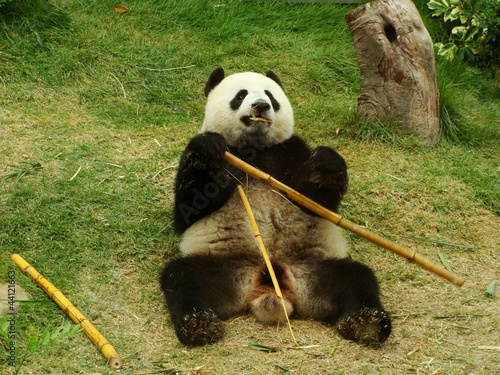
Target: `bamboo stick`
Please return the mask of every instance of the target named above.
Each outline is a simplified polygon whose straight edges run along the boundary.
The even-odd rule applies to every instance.
[[[411,262],[417,264],[431,272],[445,279],[456,286],[461,287],[466,280],[450,272],[443,267],[428,260],[424,257],[412,250],[397,244],[365,228],[359,226],[338,214],[322,206],[291,188],[266,173],[261,171],[226,151],[223,157],[226,161],[269,186],[277,190],[285,196],[333,223],[366,239],[407,259]]]
[[[17,254],[12,254],[11,259],[23,272],[31,277],[71,319],[76,324],[80,324],[84,331],[91,341],[97,346],[108,362],[108,364],[111,368],[120,369],[124,366],[122,360],[110,343],[106,340],[88,320],[57,288],[41,275],[38,271],[25,261],[22,257]]]
[[[266,249],[251,207],[242,186],[238,184],[238,190],[241,199],[246,211],[256,239],[264,259],[273,283],[273,285],[277,295],[281,302],[288,325],[290,331],[293,339],[296,346],[299,346],[294,334],[288,315],[286,308],[284,299],[268,254]]]

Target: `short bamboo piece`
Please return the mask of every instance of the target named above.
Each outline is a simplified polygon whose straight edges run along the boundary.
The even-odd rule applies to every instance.
[[[288,315],[286,308],[284,299],[282,293],[269,257],[268,253],[266,249],[251,207],[242,186],[238,184],[238,191],[253,230],[255,237],[264,259],[273,283],[273,285],[277,295],[281,302],[288,325],[290,331],[293,339],[296,346],[299,346],[294,334]]]
[[[52,284],[46,279],[33,267],[29,264],[18,254],[12,254],[11,259],[22,271],[33,279],[71,319],[75,324],[79,324],[83,329],[85,333],[93,343],[97,346],[108,362],[108,364],[111,368],[118,369],[124,368],[122,360],[113,347],[97,330],[79,310]]]
[[[411,262],[415,263],[455,285],[459,287],[463,285],[464,279],[450,272],[443,267],[428,260],[424,257],[412,250],[397,244],[365,228],[359,226],[338,214],[322,206],[291,188],[266,173],[261,171],[228,152],[225,152],[224,159],[231,164],[240,169],[249,175],[259,180],[294,201],[324,218],[343,228],[352,232],[366,239],[407,259]]]

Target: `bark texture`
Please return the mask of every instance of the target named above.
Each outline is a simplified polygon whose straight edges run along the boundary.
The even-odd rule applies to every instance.
[[[404,130],[419,135],[422,144],[432,145],[437,142],[439,135],[439,92],[437,87],[434,50],[431,38],[423,23],[418,11],[411,0],[376,0],[359,7],[348,13],[345,17],[349,27],[360,65],[361,81],[360,94],[358,100],[358,115],[363,118],[394,121],[400,123]]]

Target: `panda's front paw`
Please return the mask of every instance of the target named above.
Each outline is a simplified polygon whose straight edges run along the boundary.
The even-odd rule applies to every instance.
[[[223,338],[225,334],[225,328],[223,322],[211,311],[197,311],[184,316],[179,323],[175,325],[176,333],[178,338],[181,343],[189,347],[200,346],[217,342]]]
[[[347,168],[346,164],[344,160],[337,152],[332,149],[324,146],[320,146],[312,151],[311,156],[309,162],[311,166],[314,171],[323,173],[328,174],[335,174],[337,175],[345,173]]]
[[[199,134],[192,138],[187,147],[186,151],[192,163],[201,168],[208,167],[220,168],[224,165],[224,161],[223,157],[225,152],[228,148],[226,140],[221,134],[213,132],[207,132],[205,133]]]
[[[335,187],[340,187],[341,195],[345,192],[347,185],[347,166],[345,160],[335,151],[328,147],[320,146],[313,150],[308,163],[311,169],[310,180],[312,182],[322,186]]]
[[[379,344],[385,341],[389,336],[391,332],[391,320],[387,313],[383,310],[376,308],[371,308],[363,307],[358,311],[349,315],[338,324],[336,328],[340,335],[346,339],[355,341],[365,345]]]

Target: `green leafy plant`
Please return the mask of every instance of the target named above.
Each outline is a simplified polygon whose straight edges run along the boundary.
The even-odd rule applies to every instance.
[[[484,66],[498,81],[499,71],[499,54],[498,44],[500,40],[500,2],[496,0],[430,0],[427,5],[432,12],[432,16],[440,18],[449,40],[445,43],[439,42],[435,44],[438,49],[437,54],[451,60],[456,58]]]
[[[18,374],[25,361],[35,353],[39,351],[53,343],[57,340],[61,339],[81,330],[81,325],[76,325],[70,322],[66,322],[57,327],[47,330],[40,334],[35,334],[28,338],[28,341],[25,347],[24,351],[15,365],[16,368],[14,374]],[[10,328],[10,324],[9,317],[0,317],[0,341],[2,341],[6,350],[9,350],[13,341],[18,339],[12,337],[12,331]],[[18,350],[16,344],[16,359],[18,356]]]

